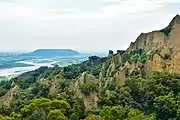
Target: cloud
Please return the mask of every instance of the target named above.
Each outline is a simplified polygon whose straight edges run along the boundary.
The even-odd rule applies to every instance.
[[[0,0],[0,7],[0,50],[31,50],[39,48],[70,48],[79,50],[83,51],[94,52],[92,51],[105,52],[109,49],[126,49],[131,41],[134,41],[138,35],[142,32],[146,32],[154,30],[163,28],[169,23],[173,16],[175,16],[180,9],[180,2],[177,0],[138,0],[136,1],[128,0],[62,0],[6,0]]]

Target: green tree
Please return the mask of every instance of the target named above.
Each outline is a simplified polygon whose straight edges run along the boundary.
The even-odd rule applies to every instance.
[[[101,116],[95,115],[88,115],[90,116],[86,117],[86,120],[104,120]]]
[[[126,116],[126,109],[120,106],[112,106],[114,107],[105,106],[104,108],[103,106],[102,112],[101,110],[100,115],[103,119],[108,120],[124,120]]]
[[[14,119],[10,117],[6,116],[1,116],[0,114],[0,120],[16,120],[18,119]]]
[[[155,112],[156,112],[158,116],[157,117],[161,119],[174,118],[178,117],[177,116],[178,109],[180,105],[180,100],[179,100],[175,97],[174,93],[170,92],[172,93],[170,93],[166,96],[159,96],[155,98],[154,102],[153,106],[154,105]]]
[[[37,115],[39,118],[44,117],[42,118],[46,118],[50,111],[58,109],[59,110],[63,113],[63,114],[68,115],[71,109],[70,105],[65,101],[63,100],[52,100],[44,98],[40,98],[42,99],[34,99],[29,105],[23,106],[25,107],[21,109],[21,113],[24,118],[28,117],[29,115],[31,119],[32,120],[34,119],[32,118],[36,118]]]
[[[126,120],[155,120],[155,117],[146,115],[142,112],[136,109],[130,109],[130,110],[127,116]]]
[[[71,107],[66,101],[62,100],[53,100],[53,102],[52,100],[50,104],[51,110],[57,109],[62,110],[60,111],[64,114],[68,114],[71,108]]]
[[[91,92],[97,92],[98,90],[98,85],[94,83],[84,83],[86,84],[81,84],[80,87],[81,92],[87,94]]]
[[[56,110],[51,110],[48,115],[48,120],[67,120],[69,119],[65,116],[64,115],[61,111],[62,110],[54,109]]]

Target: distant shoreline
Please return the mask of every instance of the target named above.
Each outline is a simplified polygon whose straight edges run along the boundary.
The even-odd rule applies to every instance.
[[[8,63],[4,62],[6,63],[2,65],[2,63],[0,60],[0,66],[4,66],[2,67],[0,67],[0,81],[4,80],[8,80],[21,74],[27,72],[35,70],[43,66],[52,67],[56,65],[63,67],[63,66],[67,66],[67,65],[80,63],[86,60],[88,56],[78,55],[80,56],[72,56],[60,57],[44,58],[36,58],[36,57],[33,59],[19,60],[15,60],[15,62],[7,61]],[[14,56],[12,56],[12,59],[14,59]]]

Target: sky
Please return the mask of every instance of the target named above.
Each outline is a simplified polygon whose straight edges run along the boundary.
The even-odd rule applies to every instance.
[[[0,51],[31,51],[36,49],[45,48],[49,48],[60,49],[67,48],[85,52],[108,52],[109,49],[116,51],[117,50],[123,50],[127,48],[131,42],[136,40],[140,33],[144,32],[144,33],[152,31],[161,29],[167,26],[171,20],[176,14],[180,14],[180,0],[0,0]]]

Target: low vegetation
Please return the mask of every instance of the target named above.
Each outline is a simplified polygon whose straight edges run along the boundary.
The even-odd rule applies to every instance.
[[[99,72],[100,74],[102,64],[109,58],[101,58],[93,56],[86,61],[80,64],[75,65],[71,65],[63,68],[56,66],[52,68],[42,67],[34,71],[28,72],[21,75],[9,81],[2,81],[0,84],[0,96],[3,97],[15,84],[20,87],[19,93],[15,96],[10,105],[1,105],[0,110],[0,119],[3,120],[72,120],[86,119],[87,120],[178,120],[180,117],[180,75],[164,72],[155,72],[151,75],[146,77],[137,76],[136,74],[132,74],[126,81],[125,85],[117,88],[116,83],[114,76],[105,77],[106,79],[97,83],[81,83],[78,88],[81,93],[87,95],[91,92],[97,94],[99,99],[96,107],[91,108],[87,110],[85,107],[83,98],[79,97],[77,94],[77,90],[72,86],[77,77],[82,73],[86,71],[91,74],[92,74],[98,78]],[[153,55],[158,53],[158,51],[153,51],[149,53],[145,53],[142,51],[137,51],[134,53],[125,53],[123,54],[129,62],[139,61],[143,62],[148,59]],[[48,80],[52,80],[54,79],[58,80],[59,88],[59,92],[50,93],[51,86],[41,81],[43,79]],[[109,79],[112,79],[109,83]]]
[[[178,120],[180,116],[180,80],[180,75],[176,74],[172,74],[164,72],[155,72],[153,75],[145,79],[140,77],[132,77],[127,80],[125,85],[119,88],[107,86],[107,87],[100,88],[95,84],[85,84],[80,86],[81,92],[86,94],[92,91],[99,93],[99,103],[97,108],[93,108],[87,111],[86,112],[83,105],[83,101],[75,97],[75,91],[68,85],[64,87],[61,93],[57,93],[53,95],[49,95],[49,90],[47,86],[44,86],[36,82],[33,83],[30,81],[28,89],[25,89],[22,85],[21,88],[26,90],[20,92],[18,97],[12,102],[10,106],[1,106],[0,111],[1,115],[0,118],[3,120],[53,120],[65,120],[69,119],[74,120],[87,118],[85,119],[90,120],[128,120],[149,120],[162,119],[160,120],[176,119]],[[0,84],[3,89],[10,89],[10,81],[2,82]],[[27,73],[27,77],[33,74]],[[23,81],[28,80],[27,79],[20,79]]]

